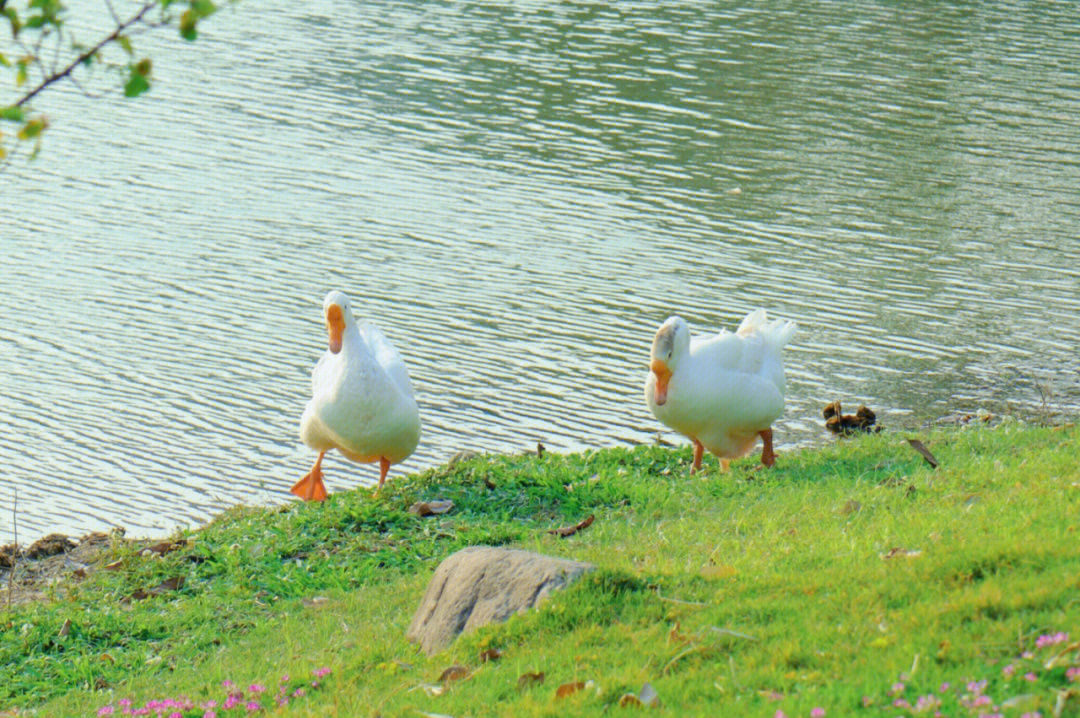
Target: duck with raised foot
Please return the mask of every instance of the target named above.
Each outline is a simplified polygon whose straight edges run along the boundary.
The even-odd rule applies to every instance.
[[[306,500],[322,501],[327,497],[321,467],[325,454],[333,448],[355,463],[380,463],[380,476],[376,493],[382,488],[391,465],[409,458],[418,444],[420,435],[420,418],[408,373],[400,354],[372,322],[356,322],[347,295],[337,290],[328,293],[322,305],[328,334],[328,348],[312,372],[312,398],[307,405],[300,422],[300,436],[306,445],[319,452],[311,471],[292,487],[291,492]]]

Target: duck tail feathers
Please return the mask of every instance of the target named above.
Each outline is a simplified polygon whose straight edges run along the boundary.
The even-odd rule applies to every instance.
[[[767,321],[767,312],[763,309],[759,308],[749,313],[743,320],[736,331],[736,334],[741,337],[746,337],[762,327]]]
[[[768,320],[767,312],[763,309],[757,309],[746,316],[740,325],[736,333],[742,337],[747,337],[755,333],[759,333],[770,348],[775,351],[782,349],[791,339],[797,328],[797,324],[792,321],[779,319],[771,321]]]

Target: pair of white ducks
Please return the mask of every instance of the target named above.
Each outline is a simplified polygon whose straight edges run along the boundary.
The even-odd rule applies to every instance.
[[[768,321],[764,309],[749,313],[736,331],[691,338],[688,325],[679,317],[670,317],[657,331],[652,347],[650,370],[645,386],[645,400],[656,419],[687,437],[695,444],[692,474],[699,471],[705,449],[717,456],[725,470],[730,460],[749,453],[760,436],[763,442],[761,461],[766,467],[775,464],[771,425],[783,413],[785,384],[781,350],[797,328],[791,321]],[[347,295],[333,290],[324,299],[323,312],[328,334],[328,349],[312,372],[312,397],[300,422],[300,435],[305,444],[319,452],[311,471],[293,486],[292,492],[306,500],[323,501],[327,496],[320,465],[326,453],[333,448],[355,462],[381,464],[378,490],[382,487],[391,464],[401,462],[414,452],[420,437],[419,413],[403,358],[375,325],[355,320]]]

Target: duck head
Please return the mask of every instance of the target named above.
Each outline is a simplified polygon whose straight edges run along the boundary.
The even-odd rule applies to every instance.
[[[690,338],[689,328],[684,320],[676,316],[672,316],[665,321],[658,330],[652,344],[650,369],[656,377],[654,400],[657,405],[663,405],[667,402],[668,383],[679,362],[688,354]]]
[[[340,352],[346,327],[354,322],[348,297],[342,292],[333,290],[326,295],[323,305],[323,311],[328,333],[328,346],[331,353],[336,354]]]

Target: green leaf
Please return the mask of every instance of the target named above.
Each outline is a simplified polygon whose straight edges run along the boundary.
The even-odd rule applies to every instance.
[[[144,58],[131,67],[133,73],[147,77],[151,74],[152,66],[151,60],[148,58]]]
[[[22,108],[18,106],[0,107],[0,119],[17,122],[23,121],[24,117],[24,112]]]
[[[217,9],[215,3],[210,0],[192,0],[191,4],[191,8],[197,15],[200,18],[206,17],[214,13]]]
[[[129,56],[133,54],[133,50],[131,41],[126,35],[121,35],[116,38],[118,43]]]
[[[147,91],[150,87],[149,83],[145,75],[139,74],[133,70],[131,75],[124,87],[124,93],[126,97],[135,97]]]
[[[188,8],[181,16],[179,26],[181,35],[185,40],[192,41],[197,38],[197,32],[196,27],[198,20],[197,14],[192,10]]]
[[[0,53],[0,66],[9,67],[11,66],[10,62],[3,53]]]
[[[46,22],[46,17],[42,15],[36,15],[29,18],[26,22],[26,27],[33,29],[41,28]]]
[[[25,83],[27,79],[27,75],[26,64],[22,62],[18,62],[18,70],[16,76],[16,86],[21,86]]]
[[[20,129],[17,135],[20,140],[27,140],[38,136],[48,125],[47,120],[40,117],[29,121]]]
[[[8,17],[12,32],[12,36],[16,37],[22,28],[22,24],[17,12],[13,7],[8,7],[3,10],[3,14]]]

